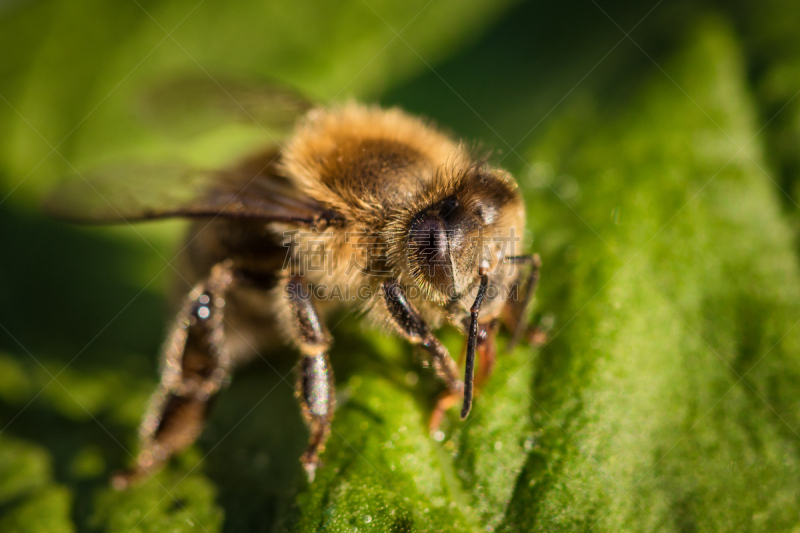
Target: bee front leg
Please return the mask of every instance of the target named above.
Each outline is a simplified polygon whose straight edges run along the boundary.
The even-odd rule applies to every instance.
[[[212,400],[228,378],[230,369],[230,358],[224,346],[225,340],[223,324],[224,317],[225,295],[233,280],[232,266],[230,260],[213,266],[208,278],[195,286],[186,298],[182,308],[175,320],[163,349],[161,380],[140,427],[141,449],[133,469],[117,474],[111,479],[114,488],[123,489],[147,475],[159,471],[171,456],[192,444],[201,432]]]
[[[496,319],[489,322],[478,325],[475,351],[478,358],[478,367],[474,379],[475,395],[479,392],[493,372],[496,360],[496,337],[498,326]],[[445,391],[440,397],[430,421],[430,432],[436,432],[444,416],[445,412],[455,405],[462,396]],[[468,349],[468,338],[464,348]]]
[[[383,283],[384,298],[389,314],[401,335],[413,344],[421,346],[427,353],[437,375],[444,383],[447,389],[440,397],[432,414],[429,426],[432,433],[438,428],[445,411],[454,405],[463,394],[464,386],[459,377],[457,365],[447,350],[433,334],[417,311],[406,297],[404,290],[397,280],[390,280]]]
[[[498,326],[496,319],[489,322],[490,323],[479,324],[476,346],[476,351],[479,363],[477,372],[475,376],[475,386],[476,390],[480,390],[492,374],[496,360],[496,337]]]
[[[310,433],[308,447],[300,459],[308,477],[309,483],[313,481],[319,464],[319,455],[323,451],[330,432],[330,425],[333,418],[335,403],[335,392],[333,372],[327,353],[330,346],[330,335],[318,315],[308,293],[303,286],[301,277],[293,277],[285,284],[285,292],[289,306],[289,327],[295,343],[302,353],[296,388],[296,396],[300,399],[302,413]]]

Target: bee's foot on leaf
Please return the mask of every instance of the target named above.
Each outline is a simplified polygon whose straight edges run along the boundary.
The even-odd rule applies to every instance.
[[[317,469],[322,465],[317,456],[308,456],[304,454],[301,458],[301,462],[304,470],[306,474],[309,484],[313,483]]]
[[[431,415],[429,423],[429,431],[432,436],[438,431],[446,411],[453,407],[462,397],[463,393],[461,395],[448,391],[446,391],[439,396],[436,405]]]
[[[545,315],[538,323],[533,325],[526,331],[525,338],[529,345],[533,347],[539,347],[543,345],[548,341],[550,332],[552,331],[554,324],[554,318],[550,315]]]
[[[538,326],[534,326],[527,332],[526,336],[526,340],[529,345],[533,347],[539,347],[543,345],[547,342],[548,336],[548,331],[539,328]]]

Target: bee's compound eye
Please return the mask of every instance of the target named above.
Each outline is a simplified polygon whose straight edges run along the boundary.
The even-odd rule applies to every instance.
[[[409,243],[414,253],[424,260],[426,263],[440,259],[444,260],[447,253],[447,239],[446,228],[442,221],[435,217],[426,217],[412,223],[409,235]]]
[[[412,224],[409,231],[409,257],[416,274],[424,278],[438,290],[443,293],[452,283],[452,276],[448,244],[447,228],[444,223],[439,217],[428,215],[417,219]]]

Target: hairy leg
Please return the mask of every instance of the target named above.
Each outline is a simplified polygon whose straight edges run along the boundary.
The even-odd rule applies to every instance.
[[[213,266],[208,278],[195,286],[186,298],[181,310],[177,316],[163,349],[161,380],[151,399],[149,407],[140,427],[141,449],[133,469],[116,474],[112,480],[113,486],[121,490],[145,476],[159,471],[171,456],[191,445],[201,433],[212,400],[228,378],[230,370],[230,358],[225,349],[224,320],[225,293],[233,282],[231,262],[227,261]]]
[[[440,396],[430,422],[431,431],[435,431],[441,421],[444,412],[457,402],[459,398],[463,397],[464,385],[459,379],[457,366],[447,350],[433,334],[417,311],[406,297],[402,287],[397,280],[389,280],[384,283],[383,288],[384,298],[389,314],[393,321],[398,332],[408,341],[423,348],[437,375],[444,383],[448,390]]]
[[[301,277],[294,277],[286,282],[285,294],[288,295],[289,316],[288,325],[293,339],[301,354],[296,391],[296,395],[300,401],[302,413],[310,433],[308,446],[300,460],[311,483],[320,462],[319,457],[324,448],[330,432],[330,424],[333,418],[335,403],[335,393],[333,373],[327,353],[330,345],[330,336],[315,309],[308,293],[303,286]]]

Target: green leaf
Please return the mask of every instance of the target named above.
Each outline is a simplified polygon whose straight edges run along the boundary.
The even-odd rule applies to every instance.
[[[52,485],[52,476],[50,458],[45,450],[32,443],[3,437],[0,442],[0,504],[4,512],[0,520],[0,530],[16,533],[50,531],[61,533],[75,531],[70,519],[71,493],[64,486]]]
[[[51,487],[28,498],[15,507],[0,520],[0,528],[11,533],[20,533],[46,531],[56,533],[70,533],[74,531],[74,527],[71,523],[69,518],[71,501],[70,493],[65,487]]]
[[[536,162],[530,178],[543,192],[531,195],[531,206],[546,249],[548,225],[572,229],[569,244],[546,256],[547,273],[560,270],[566,287],[543,286],[562,325],[536,364],[534,420],[541,420],[540,450],[529,458],[505,524],[510,531],[639,530],[741,531],[790,531],[797,523],[798,368],[798,267],[790,228],[781,218],[780,202],[766,172],[753,102],[748,93],[742,55],[729,24],[718,17],[701,17],[693,23],[679,52],[645,80],[642,90],[621,109],[588,99],[556,122],[529,151]]]

